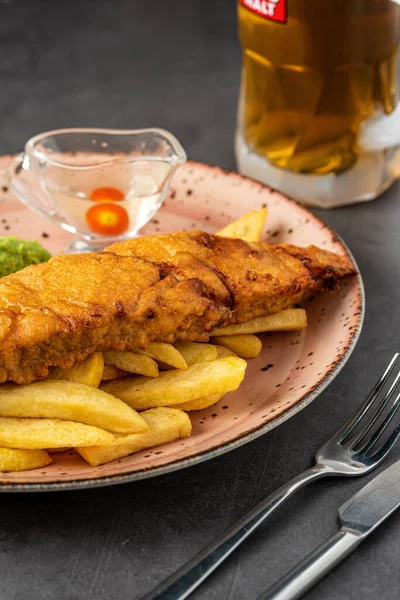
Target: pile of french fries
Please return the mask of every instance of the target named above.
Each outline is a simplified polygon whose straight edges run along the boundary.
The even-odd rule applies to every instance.
[[[220,401],[225,394],[238,389],[244,377],[248,359],[256,357],[262,349],[261,341],[255,334],[270,331],[294,331],[303,329],[308,324],[304,309],[288,309],[276,314],[253,319],[245,323],[214,330],[209,343],[178,341],[174,344],[152,342],[144,349],[137,348],[127,351],[110,350],[93,354],[84,361],[75,363],[70,369],[53,368],[47,379],[26,385],[6,384],[0,385],[0,471],[18,471],[44,467],[52,462],[51,454],[73,448],[92,466],[97,466],[145,449],[171,442],[191,435],[192,426],[188,413],[204,409]],[[221,236],[239,238],[249,241],[259,241],[266,216],[266,209],[250,212],[217,233]]]

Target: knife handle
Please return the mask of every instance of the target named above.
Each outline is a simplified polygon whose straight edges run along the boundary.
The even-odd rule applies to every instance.
[[[280,581],[259,597],[259,600],[294,600],[301,597],[304,593],[312,587],[356,548],[363,538],[359,535],[355,534],[346,528],[342,528],[334,535],[322,544],[292,570]]]

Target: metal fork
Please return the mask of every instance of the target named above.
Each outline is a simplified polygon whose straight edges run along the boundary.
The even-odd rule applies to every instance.
[[[400,435],[400,418],[394,419],[400,403],[400,393],[395,396],[400,380],[400,370],[397,370],[393,381],[386,393],[382,392],[398,361],[400,356],[397,352],[383,374],[359,408],[337,433],[324,444],[316,453],[314,466],[294,478],[273,493],[171,576],[141,600],[184,600],[240,546],[283,502],[298,490],[314,480],[329,476],[359,476],[367,473],[379,465],[388,454]],[[386,409],[387,413],[379,425],[379,418]]]

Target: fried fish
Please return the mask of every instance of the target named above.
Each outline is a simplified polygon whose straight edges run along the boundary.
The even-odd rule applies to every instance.
[[[278,312],[319,291],[335,289],[340,278],[356,273],[350,258],[312,247],[300,248],[285,244],[248,243],[238,239],[230,239],[196,231],[189,233],[162,234],[117,243],[102,252],[54,257],[48,263],[31,266],[0,280],[0,382],[10,381],[26,383],[46,377],[52,365],[65,368],[99,350],[145,347],[151,341],[173,342],[178,339],[202,342],[207,341],[213,329]]]

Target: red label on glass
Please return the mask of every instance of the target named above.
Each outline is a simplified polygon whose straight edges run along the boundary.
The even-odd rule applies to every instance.
[[[285,23],[287,19],[287,0],[240,0],[241,5],[258,15],[264,18],[281,23]]]

